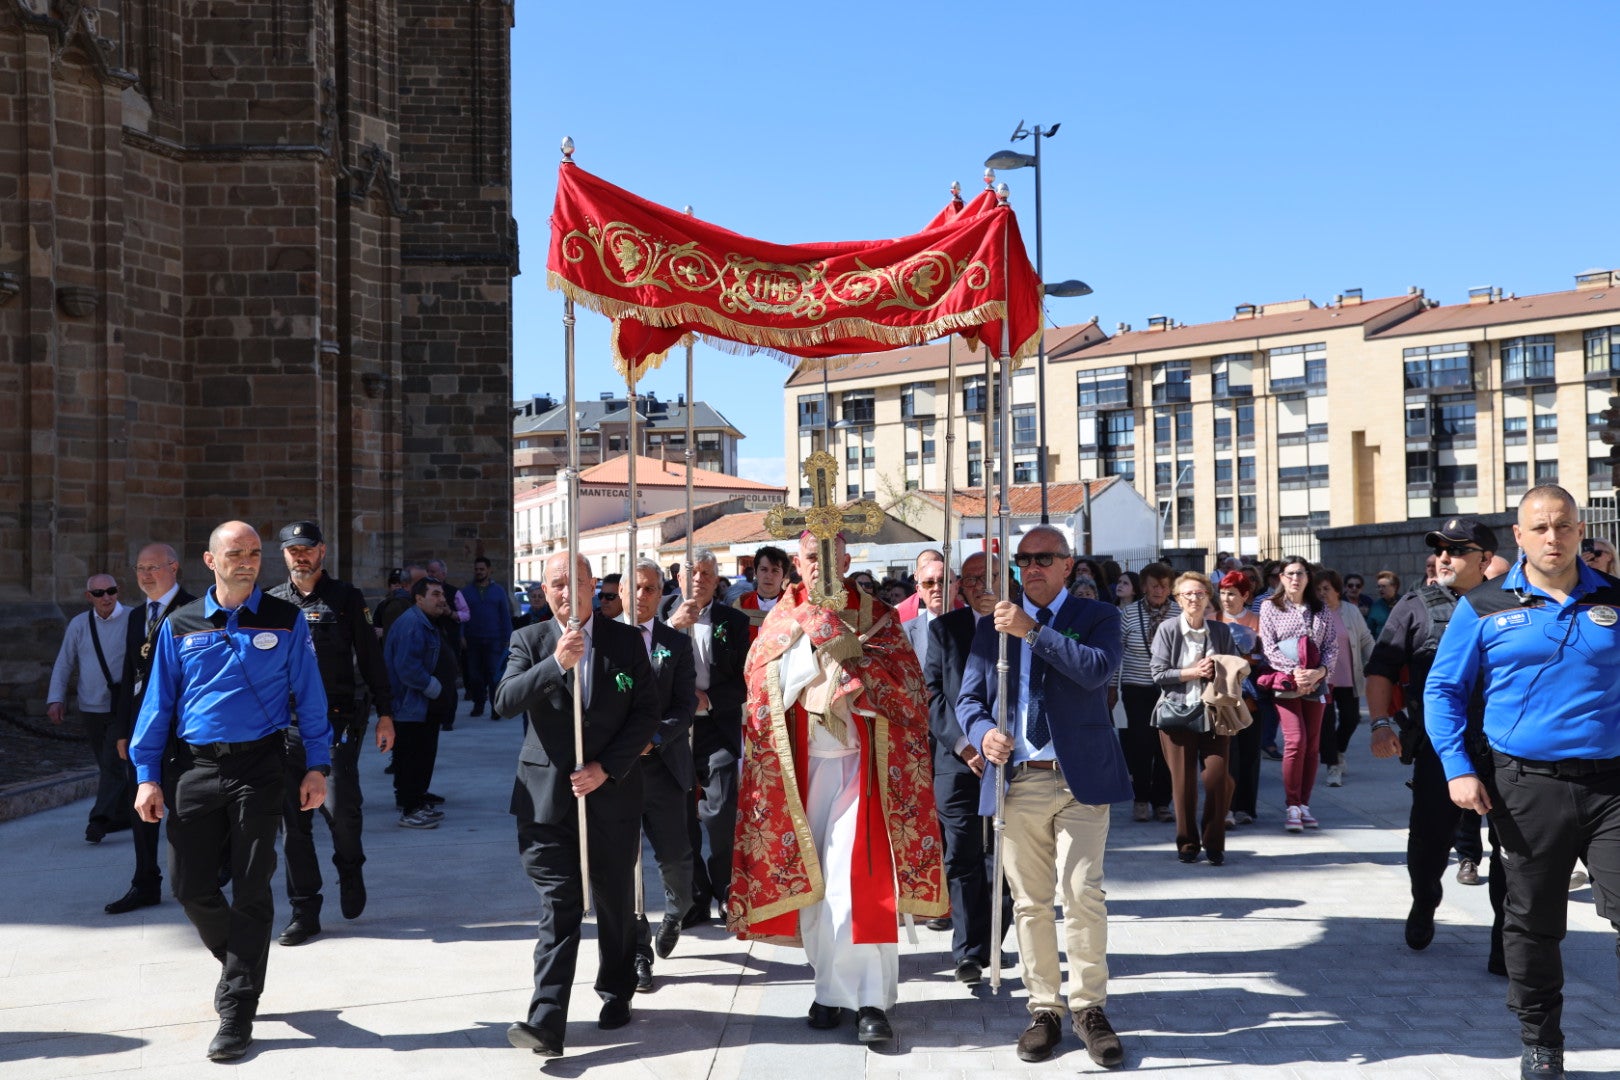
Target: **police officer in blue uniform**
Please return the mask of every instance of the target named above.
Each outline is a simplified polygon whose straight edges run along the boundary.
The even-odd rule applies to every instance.
[[[324,802],[331,736],[326,698],[305,618],[298,607],[260,592],[256,584],[263,553],[259,536],[249,524],[231,520],[213,530],[204,560],[216,581],[203,597],[171,612],[156,640],[152,669],[130,747],[138,782],[135,810],[145,822],[167,818],[173,892],[207,948],[223,964],[214,1002],[222,1023],[207,1052],[212,1061],[232,1060],[245,1054],[264,984],[273,917],[272,879],[283,798],[285,730],[297,719],[309,767],[298,786],[301,809],[314,811]],[[223,859],[228,854],[232,887],[229,901],[217,880]]]
[[[1424,697],[1426,729],[1444,767],[1454,803],[1490,815],[1499,837],[1508,882],[1502,943],[1509,982],[1508,1005],[1521,1023],[1521,1078],[1562,1078],[1564,1038],[1561,1023],[1564,978],[1559,945],[1566,931],[1568,883],[1577,858],[1585,857],[1594,882],[1599,914],[1620,925],[1620,737],[1620,582],[1585,565],[1580,558],[1581,523],[1573,498],[1563,488],[1548,484],[1529,490],[1520,505],[1514,532],[1522,556],[1504,578],[1485,582],[1460,599],[1430,671]],[[1477,694],[1484,699],[1478,728],[1467,725],[1469,703]]]
[[[296,605],[306,618],[327,697],[332,739],[328,796],[320,811],[331,831],[334,866],[338,874],[341,912],[346,920],[360,917],[368,900],[363,877],[362,804],[358,760],[367,731],[368,701],[377,711],[376,745],[384,753],[392,747],[394,735],[390,684],[370,612],[359,589],[332,577],[323,570],[326,545],[318,523],[301,519],[281,528],[279,539],[290,580],[269,590],[269,595]],[[303,745],[295,728],[288,730],[284,850],[287,893],[293,916],[277,940],[284,946],[299,945],[321,932],[322,879],[313,837],[314,812],[298,808],[298,782],[306,770]]]

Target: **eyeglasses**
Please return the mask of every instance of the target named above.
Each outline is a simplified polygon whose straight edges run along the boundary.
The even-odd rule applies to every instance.
[[[863,579],[857,579],[855,583],[862,591],[869,593],[873,593],[876,587],[875,582]]]
[[[603,602],[618,601],[620,598],[620,594],[616,592],[612,593],[603,592],[600,595]]]
[[[1437,554],[1444,554],[1452,558],[1462,558],[1473,553],[1481,552],[1483,549],[1476,546],[1466,545],[1443,545],[1435,549]]]
[[[1283,571],[1280,576],[1286,578],[1308,577],[1308,571],[1302,569],[1300,570]]]
[[[1209,596],[1207,592],[1200,590],[1184,591],[1178,595],[1182,600],[1207,600]]]
[[[935,588],[943,585],[943,579],[939,578],[918,580],[917,585],[922,588]]]
[[[1027,568],[1033,563],[1041,567],[1050,567],[1055,560],[1069,558],[1070,556],[1064,553],[1042,552],[1038,553],[1019,553],[1014,556],[1014,562],[1018,568]]]
[[[983,585],[987,579],[982,575],[963,575],[958,578],[959,583],[966,585],[970,584],[977,585]]]
[[[88,594],[94,598],[101,598],[107,596],[116,596],[119,592],[119,588],[116,586],[103,589],[93,589],[87,590]]]

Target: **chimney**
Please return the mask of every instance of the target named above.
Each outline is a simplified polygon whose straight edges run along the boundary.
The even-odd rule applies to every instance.
[[[1620,282],[1620,271],[1616,271],[1599,268],[1591,268],[1577,274],[1575,278],[1577,291],[1583,291],[1607,288]]]
[[[1496,295],[1496,289],[1492,286],[1486,286],[1470,288],[1467,295],[1469,305],[1491,304]]]
[[[606,391],[599,394],[599,401],[608,402],[614,400],[614,394],[610,391]]]
[[[683,407],[686,405],[686,400],[684,392],[680,392],[677,396],[677,405]]]
[[[1258,306],[1251,303],[1245,303],[1236,305],[1234,318],[1239,320],[1252,319],[1258,315]]]
[[[1360,305],[1363,301],[1363,289],[1359,288],[1354,288],[1345,290],[1339,302],[1344,306]]]
[[[1118,322],[1116,328],[1116,334],[1122,334],[1131,332],[1132,328],[1130,324],[1123,322]]]
[[[1415,297],[1424,295],[1423,291],[1420,287],[1413,285],[1415,286],[1409,286],[1407,295]]]
[[[1149,331],[1165,331],[1171,327],[1172,322],[1169,317],[1162,315],[1154,315],[1149,317],[1148,322],[1148,327]]]

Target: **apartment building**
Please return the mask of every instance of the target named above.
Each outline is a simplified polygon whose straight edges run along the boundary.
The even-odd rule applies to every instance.
[[[1139,331],[1123,324],[1110,336],[1092,323],[1050,330],[1046,376],[1048,479],[1054,482],[1126,477],[1160,514],[1164,547],[1231,550],[1258,555],[1313,549],[1315,529],[1461,512],[1485,513],[1511,508],[1531,483],[1556,479],[1584,503],[1613,498],[1608,449],[1598,440],[1599,416],[1620,381],[1620,271],[1577,274],[1574,290],[1521,297],[1484,287],[1470,291],[1467,303],[1440,305],[1416,288],[1401,296],[1370,299],[1351,289],[1321,307],[1311,300],[1237,305],[1231,320],[1191,325],[1156,315]],[[892,503],[909,490],[942,488],[946,402],[955,410],[954,484],[971,488],[983,483],[990,446],[989,483],[1000,483],[994,459],[999,426],[994,410],[987,420],[985,359],[956,344],[957,381],[945,386],[946,344],[839,362],[802,365],[787,382],[785,448],[790,464],[826,443],[843,469],[844,492]],[[1013,376],[1013,483],[1037,479],[1039,410],[1034,363]]]
[[[539,395],[513,403],[513,479],[518,492],[550,482],[567,462],[567,416],[562,399]],[[626,453],[629,445],[630,408],[624,393],[602,392],[597,399],[578,402],[581,467],[588,467]],[[654,392],[637,395],[637,453],[684,464],[688,405],[683,393],[673,402],[660,400]],[[738,444],[745,435],[718,410],[698,400],[692,404],[696,468],[735,476],[738,469]]]

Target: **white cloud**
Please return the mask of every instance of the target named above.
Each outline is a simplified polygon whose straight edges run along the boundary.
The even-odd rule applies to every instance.
[[[739,456],[738,461],[739,477],[776,486],[785,486],[786,471],[784,457],[755,457]]]

